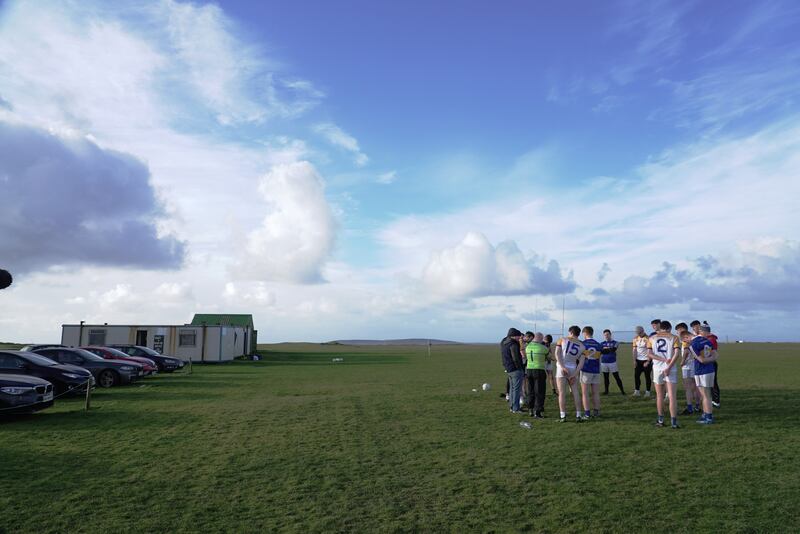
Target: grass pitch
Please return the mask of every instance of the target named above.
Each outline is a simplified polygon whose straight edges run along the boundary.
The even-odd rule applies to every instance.
[[[800,472],[796,456],[800,448],[798,400],[800,392],[800,346],[785,344],[722,345],[720,359],[722,407],[716,414],[718,425],[703,427],[684,416],[681,430],[652,428],[656,402],[613,395],[602,398],[604,419],[583,424],[556,424],[557,402],[548,394],[545,421],[534,421],[532,431],[518,426],[530,418],[510,414],[498,395],[505,384],[497,346],[435,346],[429,359],[426,347],[357,347],[298,344],[264,346],[265,361],[194,367],[194,373],[159,376],[132,387],[96,392],[91,412],[82,412],[82,400],[59,401],[56,407],[30,417],[0,421],[0,532],[322,532],[465,531],[610,532],[652,531],[751,532],[800,532]],[[626,388],[633,390],[628,344],[620,352]],[[490,392],[471,392],[485,381],[494,386]]]

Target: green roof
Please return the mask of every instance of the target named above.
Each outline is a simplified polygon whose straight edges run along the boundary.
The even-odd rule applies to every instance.
[[[197,326],[201,326],[202,324],[211,325],[254,327],[252,315],[250,314],[195,314],[193,319],[190,325]]]

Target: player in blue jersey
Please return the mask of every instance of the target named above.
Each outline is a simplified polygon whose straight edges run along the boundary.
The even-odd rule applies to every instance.
[[[593,337],[594,329],[590,326],[585,326],[582,331],[584,337],[583,341],[585,361],[580,376],[584,412],[583,419],[586,420],[592,417],[600,417],[600,393],[599,389],[600,375],[600,371],[601,345]],[[593,407],[593,411],[589,410]]]
[[[682,335],[683,340],[688,343],[688,347],[694,360],[695,367],[694,372],[695,384],[701,395],[703,413],[701,418],[697,420],[697,423],[704,424],[713,424],[713,410],[711,389],[714,383],[714,364],[717,360],[718,354],[711,341],[702,335],[696,335],[686,330]]]
[[[562,338],[557,342],[555,351],[557,364],[556,375],[559,393],[559,401],[560,417],[558,422],[566,422],[566,412],[567,392],[571,390],[576,411],[576,422],[582,422],[581,403],[578,383],[578,377],[584,363],[585,358],[584,354],[585,348],[579,337],[581,330],[579,326],[573,325],[568,328],[569,336]]]
[[[617,354],[618,342],[613,339],[611,331],[608,329],[603,330],[604,340],[601,344],[601,357],[600,366],[604,381],[604,395],[609,395],[609,373],[613,374],[617,385],[622,395],[626,394],[618,371],[617,358]]]

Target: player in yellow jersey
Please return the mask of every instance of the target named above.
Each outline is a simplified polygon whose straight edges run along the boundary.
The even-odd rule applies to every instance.
[[[678,337],[672,334],[672,324],[668,321],[661,321],[657,333],[648,339],[648,356],[653,363],[653,382],[656,388],[656,398],[658,418],[655,426],[664,427],[663,403],[665,391],[669,396],[669,406],[672,428],[679,428],[677,417],[677,399],[676,395],[677,381],[677,370],[680,353],[680,342]]]

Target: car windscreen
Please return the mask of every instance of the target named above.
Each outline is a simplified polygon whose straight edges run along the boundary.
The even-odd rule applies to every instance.
[[[74,349],[74,352],[78,353],[82,356],[88,360],[93,361],[101,361],[105,360],[101,357],[93,353],[83,349]]]
[[[147,347],[138,347],[149,355],[154,356],[161,356],[161,354],[160,354],[154,350]]]
[[[122,359],[126,359],[130,358],[130,355],[120,350],[106,347],[106,348],[102,349],[104,350],[108,353],[115,358]]]
[[[54,366],[58,363],[44,356],[31,353],[27,353],[25,354],[20,354],[21,357],[29,361],[38,365],[47,366]]]

